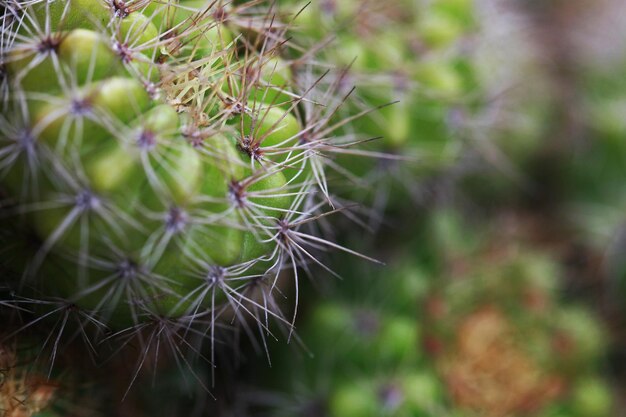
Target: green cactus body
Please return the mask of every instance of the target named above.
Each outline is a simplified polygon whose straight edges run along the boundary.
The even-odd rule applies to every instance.
[[[377,139],[368,144],[366,149],[373,158],[345,158],[344,164],[353,175],[369,185],[383,179],[385,186],[379,183],[365,190],[379,196],[390,186],[390,206],[398,206],[407,196],[407,189],[412,193],[423,179],[450,167],[460,156],[462,147],[457,134],[461,130],[451,122],[451,114],[461,108],[471,112],[481,94],[480,87],[475,79],[472,53],[462,52],[460,45],[476,31],[474,2],[433,1],[428,4],[398,0],[387,2],[384,7],[371,2],[329,0],[307,4],[294,2],[289,17],[297,15],[294,20],[295,27],[302,32],[304,40],[310,42],[312,38],[321,44],[319,56],[347,69],[337,74],[333,74],[330,81],[347,93],[354,83],[357,105],[343,109],[339,117],[360,116],[342,132],[348,136],[363,140]],[[353,196],[363,197],[363,187],[358,187]]]
[[[155,317],[181,322],[210,317],[212,326],[216,316],[237,305],[249,316],[257,306],[252,298],[236,298],[259,279],[273,280],[287,262],[291,268],[299,259],[287,255],[295,248],[286,244],[281,234],[293,233],[300,225],[288,223],[294,216],[309,217],[319,214],[323,206],[303,197],[314,194],[319,182],[311,181],[309,154],[302,151],[298,137],[306,127],[294,109],[299,101],[290,63],[291,51],[269,44],[283,35],[263,22],[263,6],[255,4],[256,19],[237,14],[248,6],[204,1],[132,2],[90,0],[9,2],[2,54],[8,81],[0,134],[1,190],[10,212],[19,214],[17,223],[38,241],[28,264],[6,262],[16,279],[8,285],[29,289],[23,295],[62,299],[114,330],[131,329]]]

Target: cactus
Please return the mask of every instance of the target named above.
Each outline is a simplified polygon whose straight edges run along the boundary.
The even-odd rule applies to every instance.
[[[368,108],[380,107],[378,111],[366,115],[345,128],[347,137],[368,142],[363,150],[382,157],[375,159],[353,159],[347,163],[353,185],[348,195],[369,195],[379,209],[402,210],[406,197],[422,205],[430,196],[430,187],[442,178],[456,180],[462,174],[467,190],[486,199],[511,197],[512,192],[528,191],[528,171],[550,127],[550,117],[554,114],[553,91],[542,63],[542,50],[524,30],[530,23],[519,11],[515,2],[504,0],[463,1],[447,0],[416,2],[397,0],[384,2],[327,0],[308,4],[301,2],[293,6],[294,25],[308,36],[301,41],[318,40],[313,49],[319,49],[324,61],[336,62],[347,69],[334,77],[351,86],[356,79],[355,105],[344,107],[345,117],[366,112]]]
[[[295,37],[308,46],[321,62],[332,62],[345,69],[329,78],[327,82],[337,84],[341,90],[355,97],[339,116],[345,118],[365,115],[342,129],[346,142],[367,142],[360,155],[374,155],[379,158],[352,158],[346,165],[353,187],[345,194],[362,196],[372,192],[382,207],[387,199],[396,207],[409,190],[413,195],[418,191],[421,180],[450,166],[460,154],[461,141],[456,140],[461,127],[450,121],[479,103],[471,53],[466,53],[462,48],[476,31],[474,1],[437,0],[429,4],[399,0],[388,1],[384,4],[371,1],[344,1],[326,0],[312,3],[291,1],[290,16],[294,16]],[[313,61],[309,77],[326,70],[326,65]],[[354,82],[357,89],[349,90]]]
[[[439,202],[460,191],[488,210],[503,199],[518,200],[529,173],[550,128],[554,96],[536,43],[519,33],[528,25],[509,0],[322,0],[308,4],[293,0],[7,0],[0,9],[0,322],[9,324],[0,333],[0,406],[12,416],[92,415],[72,375],[86,364],[67,362],[65,355],[94,359],[104,370],[82,369],[113,404],[106,414],[155,415],[164,414],[220,415],[234,397],[231,415],[362,417],[373,416],[600,417],[611,413],[613,397],[597,368],[608,342],[603,328],[586,308],[559,299],[560,270],[551,251],[529,250],[537,241],[504,243],[507,234],[469,231],[453,209],[414,213],[426,187],[435,184]],[[588,91],[603,94],[584,98],[585,124],[595,138],[583,160],[571,163],[565,188],[570,200],[620,207],[623,147],[620,141],[623,86],[592,73]],[[381,270],[341,260],[337,265],[323,263],[318,255],[331,249],[375,261],[345,246],[363,248],[363,241],[326,222],[336,212],[364,224],[345,204],[352,199],[373,201],[370,223],[383,221],[379,213],[389,206],[403,230],[383,237],[392,266]],[[302,272],[312,275],[315,269],[346,278],[325,301],[315,301],[299,279]],[[251,361],[243,371],[220,366],[225,355],[231,359],[243,333],[275,368],[268,370],[265,361]],[[623,220],[620,210],[605,210],[609,216],[576,212],[583,229],[599,231],[601,246]],[[37,359],[24,373],[15,359],[27,339]],[[304,357],[283,345],[271,354],[277,335],[304,347]],[[210,386],[225,377],[228,383],[216,391]]]
[[[271,318],[291,329],[293,319],[284,317],[273,296],[280,271],[319,261],[311,249],[332,248],[352,252],[317,235],[312,223],[335,204],[320,160],[333,145],[335,127],[307,117],[337,111],[334,89],[323,90],[329,102],[308,101],[309,92],[320,89],[318,80],[307,85],[291,82],[298,70],[298,53],[285,36],[290,24],[278,21],[273,5],[250,2],[75,0],[11,2],[5,4],[2,17],[2,115],[0,119],[0,189],[2,197],[3,278],[9,288],[2,301],[4,307],[29,310],[21,330],[35,325],[50,329],[51,335],[44,342],[58,349],[65,336],[83,335],[87,342],[120,339],[123,347],[133,341],[141,345],[138,369],[152,349],[157,357],[162,342],[180,362],[191,366],[189,357],[202,357],[201,341],[209,339],[212,347],[218,334],[233,321],[256,320],[263,338]],[[303,140],[304,134],[321,128],[324,136],[314,141]]]

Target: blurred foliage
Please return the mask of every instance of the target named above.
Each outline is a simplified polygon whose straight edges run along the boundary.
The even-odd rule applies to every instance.
[[[315,304],[301,322],[300,335],[309,355],[280,354],[272,372],[264,372],[254,383],[275,389],[267,398],[279,395],[282,401],[269,407],[271,416],[321,416],[338,417],[367,416],[543,416],[598,417],[612,414],[612,392],[600,375],[608,340],[606,331],[594,313],[586,307],[562,299],[562,270],[548,253],[533,251],[527,244],[502,241],[496,232],[475,232],[453,213],[442,210],[424,222],[430,226],[427,243],[415,244],[383,271],[352,264],[342,266],[344,279],[332,295]],[[419,262],[424,256],[437,259],[430,268]]]

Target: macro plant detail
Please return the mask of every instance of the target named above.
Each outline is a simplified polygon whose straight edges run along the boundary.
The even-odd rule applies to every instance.
[[[592,9],[583,1],[433,0],[3,0],[0,9],[0,415],[10,417],[463,417],[602,417],[619,414],[624,403],[625,366],[624,262],[625,84],[618,76],[626,66],[626,7],[618,0],[597,0]]]
[[[398,206],[397,200],[406,195],[419,199],[420,185],[428,177],[450,168],[463,152],[466,116],[481,107],[482,87],[476,77],[472,39],[480,30],[476,22],[477,14],[474,1],[439,0],[431,2],[414,2],[395,0],[383,3],[371,1],[330,1],[315,2],[289,2],[293,14],[298,14],[294,21],[294,37],[311,46],[312,54],[318,57],[319,63],[311,72],[323,71],[328,61],[345,70],[328,78],[346,89],[355,84],[355,99],[342,109],[346,116],[368,113],[344,128],[347,135],[358,135],[368,142],[363,151],[380,157],[346,160],[351,182],[363,194],[374,192],[372,198],[382,207],[388,199],[391,206]],[[372,108],[378,108],[376,112],[367,112]]]
[[[275,5],[258,1],[243,2],[79,0],[73,1],[9,1],[3,10],[2,61],[3,75],[0,161],[4,257],[2,275],[6,291],[1,304],[7,316],[22,323],[11,336],[33,327],[49,327],[51,334],[43,343],[52,350],[50,367],[65,339],[83,338],[90,350],[101,341],[141,344],[137,373],[150,351],[157,355],[161,344],[188,367],[192,356],[199,357],[202,339],[212,345],[234,320],[246,327],[257,327],[261,337],[275,337],[270,328],[271,319],[292,330],[294,317],[286,318],[274,300],[278,276],[286,269],[293,270],[297,289],[299,268],[319,263],[319,252],[332,249],[361,256],[320,236],[312,224],[319,218],[341,210],[330,189],[321,156],[334,146],[334,127],[317,107],[336,111],[343,101],[320,103],[307,99],[312,90],[319,89],[320,79],[305,86],[294,83],[298,49],[286,35],[290,25],[277,19]],[[314,140],[303,140],[311,132],[319,133]],[[329,88],[323,92],[334,100],[335,92]],[[319,121],[306,118],[317,113]],[[341,146],[349,154],[350,144]]]

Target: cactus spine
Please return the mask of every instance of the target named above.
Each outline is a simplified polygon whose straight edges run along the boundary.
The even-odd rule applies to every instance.
[[[3,300],[4,307],[33,307],[25,328],[58,319],[56,350],[62,333],[87,332],[87,339],[106,337],[137,340],[145,354],[164,340],[174,356],[201,355],[197,340],[208,339],[213,347],[216,331],[234,321],[257,320],[261,333],[267,332],[270,318],[289,328],[292,324],[272,300],[280,272],[318,261],[310,249],[340,247],[311,232],[311,223],[333,204],[322,163],[312,163],[333,143],[333,126],[323,127],[323,136],[311,142],[302,136],[324,125],[308,125],[308,117],[326,102],[302,109],[309,93],[318,85],[294,83],[296,50],[285,36],[290,24],[279,22],[273,5],[258,2],[106,0],[10,1],[4,7],[2,18],[2,115],[0,121],[0,171],[3,232],[2,245],[8,248],[3,277],[10,291]]]

